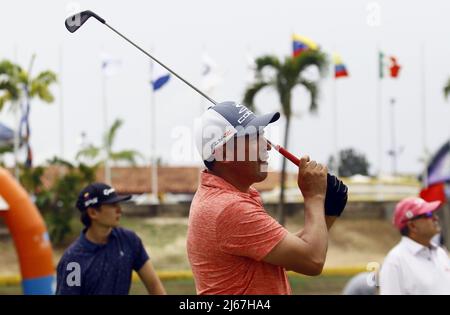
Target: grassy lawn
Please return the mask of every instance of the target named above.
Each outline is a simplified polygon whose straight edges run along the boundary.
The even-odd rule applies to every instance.
[[[340,294],[342,290],[349,278],[345,276],[320,276],[318,277],[291,277],[289,278],[293,292],[293,294],[303,295],[314,294]],[[196,295],[194,281],[191,279],[181,279],[179,280],[174,280],[164,281],[163,283],[168,293],[172,295]],[[21,287],[19,286],[0,286],[0,295],[11,294],[22,294]],[[131,295],[147,294],[146,289],[140,281],[135,281],[132,285],[130,292]]]
[[[398,240],[399,236],[387,221],[372,219],[363,219],[347,220],[337,220],[330,234],[329,248],[325,268],[363,266],[370,262],[381,262],[388,251]],[[141,238],[148,252],[157,271],[178,270],[190,270],[186,250],[187,218],[171,217],[157,217],[147,218],[123,217],[120,225],[136,232]],[[290,281],[294,294],[339,294],[348,280],[348,276],[325,275],[318,277],[300,277],[290,276]],[[0,242],[0,275],[19,275],[19,268],[12,238],[2,238]],[[163,281],[169,294],[195,294],[194,280],[182,280],[178,279]],[[79,234],[83,227],[75,217],[73,222],[73,232],[65,244],[54,249],[54,261],[56,266],[65,249]],[[298,217],[288,217],[286,228],[291,232],[298,231],[303,225],[303,219]],[[21,286],[2,286],[0,290],[0,294],[21,294]],[[134,282],[130,294],[146,294],[145,288],[138,282]]]
[[[338,220],[330,232],[328,253],[325,267],[360,266],[365,266],[370,262],[382,262],[386,254],[399,240],[400,236],[391,226],[389,221],[370,219],[359,219],[351,220]],[[151,258],[156,270],[189,270],[190,266],[188,262],[186,250],[187,218],[154,217],[150,218],[123,217],[120,225],[136,232],[141,238]],[[16,253],[11,238],[0,239],[0,275],[9,274],[19,274],[19,269]],[[69,244],[78,237],[82,227],[77,218],[72,221],[73,233],[67,239],[66,243],[53,249],[55,265]],[[291,232],[297,232],[303,225],[303,219],[298,217],[288,217],[286,227]]]

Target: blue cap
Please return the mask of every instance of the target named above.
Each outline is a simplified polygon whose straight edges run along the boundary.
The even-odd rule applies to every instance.
[[[81,211],[85,210],[89,207],[98,207],[104,204],[111,204],[120,202],[125,201],[131,199],[131,195],[124,195],[120,196],[116,193],[115,189],[108,185],[103,183],[93,183],[84,188],[79,194],[78,199],[76,203],[76,207]]]

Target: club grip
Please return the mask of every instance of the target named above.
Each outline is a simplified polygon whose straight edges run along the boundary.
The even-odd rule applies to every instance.
[[[282,147],[279,147],[279,152],[285,157],[293,163],[298,166],[300,161],[298,158]]]

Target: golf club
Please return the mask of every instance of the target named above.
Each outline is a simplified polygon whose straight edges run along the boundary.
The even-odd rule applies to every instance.
[[[129,39],[114,28],[108,24],[107,24],[105,20],[95,13],[89,10],[85,10],[67,17],[65,21],[65,25],[68,31],[72,33],[76,32],[90,17],[94,18],[98,21],[106,26],[110,29],[128,42],[147,56],[156,62],[183,82],[193,89],[202,96],[215,105],[218,103],[179,75],[174,71]],[[284,148],[279,145],[275,145],[269,141],[268,142],[271,146],[286,158],[296,165],[299,166],[299,159],[292,154]]]

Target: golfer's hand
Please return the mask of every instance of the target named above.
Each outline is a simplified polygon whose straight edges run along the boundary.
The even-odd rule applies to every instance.
[[[297,182],[300,189],[305,200],[313,198],[316,199],[320,199],[324,200],[325,198],[327,186],[327,167],[320,164],[315,161],[310,160],[309,156],[304,156],[300,159],[299,166],[298,178]]]

